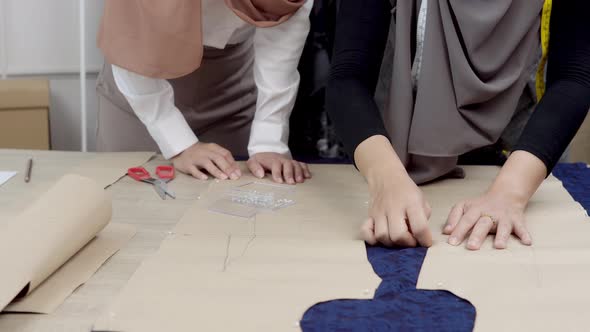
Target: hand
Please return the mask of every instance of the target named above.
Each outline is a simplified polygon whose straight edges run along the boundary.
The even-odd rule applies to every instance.
[[[413,247],[419,244],[426,247],[432,246],[432,235],[428,226],[428,220],[431,214],[431,209],[420,190],[407,173],[403,164],[395,152],[387,137],[380,135],[374,135],[361,142],[355,150],[354,157],[357,167],[368,182],[371,201],[369,212],[369,218],[361,228],[361,235],[364,240],[371,245],[380,243],[386,246],[404,246]]]
[[[422,192],[406,174],[397,177],[388,171],[376,176],[376,181],[369,180],[371,203],[369,211],[369,218],[361,228],[362,239],[372,246],[378,243],[387,246],[393,246],[414,247],[418,244],[425,247],[432,246],[432,235],[428,226],[428,220],[431,214],[431,209],[424,197]]]
[[[178,155],[172,158],[173,165],[180,171],[201,180],[207,180],[208,176],[203,171],[207,172],[211,175],[218,179],[224,180],[229,179],[235,180],[239,179],[242,175],[238,165],[234,159],[230,151],[214,143],[207,143],[197,142]]]
[[[443,230],[443,234],[450,235],[448,243],[455,246],[460,245],[471,231],[467,244],[467,248],[471,250],[479,250],[483,242],[490,233],[495,234],[494,247],[497,249],[505,249],[510,235],[514,234],[519,238],[521,243],[525,245],[531,245],[532,239],[525,226],[524,217],[524,213],[526,205],[506,194],[502,192],[489,192],[475,199],[461,202],[453,207],[450,213],[446,224]]]
[[[544,163],[531,153],[524,151],[515,151],[510,156],[488,191],[483,195],[477,198],[459,203],[451,211],[443,231],[444,234],[450,235],[448,242],[452,245],[460,245],[471,230],[467,245],[467,249],[478,250],[489,233],[495,234],[494,247],[498,249],[503,249],[507,247],[507,241],[511,234],[515,234],[523,245],[532,245],[532,239],[525,226],[524,212],[529,200],[541,184],[548,173]]]
[[[289,184],[302,183],[307,179],[311,178],[311,174],[307,165],[307,164],[293,160],[278,153],[268,152],[258,153],[251,156],[247,163],[249,169],[257,178],[263,178],[267,170],[271,172],[273,180],[278,183],[282,183],[285,182]]]

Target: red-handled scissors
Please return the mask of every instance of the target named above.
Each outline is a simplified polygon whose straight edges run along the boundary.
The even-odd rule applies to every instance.
[[[127,174],[132,178],[138,181],[146,183],[153,185],[155,190],[164,201],[168,195],[172,198],[175,199],[176,197],[175,193],[171,191],[167,188],[167,183],[174,179],[175,175],[175,171],[174,167],[170,166],[158,166],[156,169],[156,174],[157,178],[152,177],[150,173],[146,169],[142,167],[129,168]]]

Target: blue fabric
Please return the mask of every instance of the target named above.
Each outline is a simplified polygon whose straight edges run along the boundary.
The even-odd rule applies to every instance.
[[[590,169],[585,163],[575,163],[571,164],[559,164],[553,171],[553,175],[563,182],[564,186],[576,201],[580,203],[587,211],[590,211]]]
[[[469,303],[445,291],[418,291],[415,286],[427,250],[423,248],[397,249],[389,249],[378,247],[367,247],[368,258],[375,271],[383,280],[378,289],[373,300],[338,300],[318,304],[310,308],[305,314],[301,322],[302,331],[455,331],[472,331],[475,317],[475,308]],[[588,210],[590,210],[590,169],[584,164],[559,164],[552,173],[561,180],[570,194]]]

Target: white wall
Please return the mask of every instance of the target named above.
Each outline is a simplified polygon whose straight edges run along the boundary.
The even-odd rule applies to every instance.
[[[4,53],[8,78],[31,77],[46,77],[50,79],[51,95],[51,112],[50,116],[53,148],[61,150],[81,150],[80,125],[79,45],[79,0],[0,0],[0,19],[5,31],[5,47],[0,54]],[[88,147],[90,151],[95,149],[95,140],[97,101],[95,91],[96,74],[102,65],[102,57],[96,46],[96,35],[102,10],[103,0],[87,0],[86,5],[86,26],[87,100],[87,131]]]

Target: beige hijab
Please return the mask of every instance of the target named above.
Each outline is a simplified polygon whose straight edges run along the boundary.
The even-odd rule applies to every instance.
[[[392,27],[382,69],[380,83],[377,90],[376,99],[381,109],[384,122],[394,147],[413,179],[419,183],[430,181],[456,170],[458,156],[473,149],[495,143],[513,115],[528,78],[534,70],[539,44],[539,24],[543,0],[450,0],[446,1],[430,0],[391,0],[396,9],[392,18]],[[412,41],[419,9],[423,1],[428,1],[424,34],[421,68],[416,89],[412,86]]]
[[[177,78],[195,71],[200,65],[203,53],[201,15],[201,0],[106,0],[104,11],[98,36],[98,45],[108,62],[137,73],[150,77],[168,79]],[[304,4],[306,0],[225,0],[226,5],[244,21],[260,27],[268,27],[280,24],[288,19]]]

